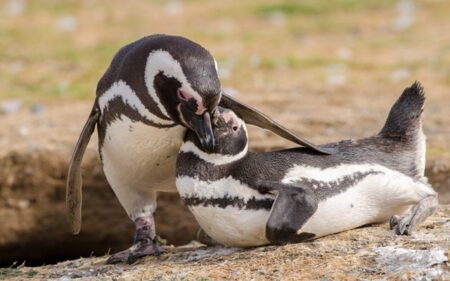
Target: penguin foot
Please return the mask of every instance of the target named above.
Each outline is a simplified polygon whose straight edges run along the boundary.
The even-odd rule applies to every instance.
[[[161,254],[162,250],[158,242],[155,242],[151,240],[149,241],[142,241],[134,244],[128,249],[114,254],[110,256],[106,262],[108,264],[124,263],[131,264],[135,262],[139,259],[146,256],[158,256]]]
[[[401,216],[395,215],[391,217],[390,222],[390,229],[394,229],[395,233],[398,235],[411,235],[416,226],[425,220],[429,216],[434,213],[437,208],[438,204],[437,196],[428,196],[423,199],[417,204],[410,209],[407,213]]]
[[[395,231],[394,232],[398,235],[411,235],[412,230],[414,226],[410,224],[411,220],[411,215],[408,211],[408,213],[402,216],[395,215],[391,217],[389,224],[390,224],[390,229]]]
[[[110,256],[106,262],[107,264],[126,263],[131,264],[140,258],[153,255],[158,257],[162,251],[162,250],[158,242],[158,239],[155,233],[154,222],[153,217],[151,214],[149,217],[141,218],[136,219],[135,223],[136,225],[136,232],[135,236],[134,243],[131,247],[123,251],[114,254]]]

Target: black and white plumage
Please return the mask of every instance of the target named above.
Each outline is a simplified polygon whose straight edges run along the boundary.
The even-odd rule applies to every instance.
[[[383,129],[375,136],[358,140],[349,140],[323,145],[336,151],[333,155],[321,155],[307,148],[299,148],[263,153],[248,152],[247,133],[244,122],[231,111],[223,108],[214,130],[216,149],[212,152],[203,151],[191,132],[187,134],[177,159],[177,190],[207,235],[221,244],[244,247],[263,245],[268,243],[279,244],[302,241],[358,227],[367,224],[387,221],[391,217],[391,226],[399,234],[409,234],[415,226],[432,213],[437,208],[437,194],[428,184],[424,176],[425,152],[425,138],[422,131],[421,118],[424,101],[423,88],[416,82],[403,93],[393,107]]]
[[[326,151],[293,134],[266,116],[252,108],[242,104],[222,93],[215,60],[208,51],[199,45],[183,37],[164,35],[154,35],[143,38],[120,49],[113,59],[109,67],[98,83],[95,104],[80,136],[71,160],[67,182],[67,204],[69,216],[74,233],[79,233],[81,225],[81,161],[91,135],[97,126],[99,138],[99,149],[104,171],[108,181],[128,215],[136,223],[136,232],[135,243],[130,249],[112,256],[107,262],[133,261],[140,256],[158,253],[153,216],[156,206],[156,191],[175,191],[175,160],[187,128],[193,130],[204,150],[210,150],[214,145],[211,123],[215,111],[218,104],[232,109],[249,123],[272,131],[283,137],[325,153]]]

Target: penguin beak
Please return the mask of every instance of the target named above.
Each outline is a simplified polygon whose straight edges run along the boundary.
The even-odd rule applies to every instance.
[[[211,120],[209,112],[205,112],[202,116],[197,116],[193,118],[192,117],[192,121],[191,125],[193,130],[196,133],[203,148],[206,152],[212,152],[214,148],[215,144],[215,141],[211,123]]]
[[[215,140],[213,132],[210,113],[206,110],[202,115],[196,114],[197,106],[192,104],[179,104],[178,110],[180,115],[181,121],[185,126],[195,132],[199,140],[204,151],[209,153],[212,152],[215,146]]]

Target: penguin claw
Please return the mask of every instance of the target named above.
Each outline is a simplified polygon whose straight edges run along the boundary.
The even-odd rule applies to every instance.
[[[139,259],[146,256],[158,256],[161,254],[162,250],[158,243],[151,243],[144,245],[140,245],[140,247],[134,251],[131,251],[131,252],[127,258],[126,262],[129,264],[133,264],[135,262]]]
[[[413,230],[415,226],[413,219],[409,213],[405,215],[400,217],[398,216],[392,216],[390,220],[390,228],[394,230],[394,232],[398,235],[411,235]]]
[[[115,264],[119,263],[126,262],[131,252],[130,249],[128,249],[114,254],[109,257],[106,262],[108,264]]]
[[[145,217],[140,217],[135,220],[136,228],[134,243],[131,247],[123,251],[111,255],[106,262],[107,264],[124,263],[132,264],[133,263],[140,258],[153,255],[155,256],[159,256],[161,252],[161,249],[158,242],[158,238],[155,233],[154,228],[154,220],[152,215]]]
[[[109,257],[106,262],[107,264],[111,264],[124,263],[131,264],[135,262],[139,259],[146,256],[158,256],[161,254],[162,250],[158,243],[150,240],[149,242],[144,241],[136,243],[128,249],[114,254]]]
[[[390,219],[389,223],[390,227],[391,230],[395,228],[398,224],[399,218],[397,215],[393,215]]]

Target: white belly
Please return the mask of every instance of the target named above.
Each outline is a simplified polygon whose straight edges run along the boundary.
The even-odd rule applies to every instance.
[[[265,209],[258,209],[260,210],[240,208],[237,206],[228,206],[224,208],[218,206],[206,205],[201,204],[196,206],[189,206],[189,208],[204,231],[212,238],[223,245],[241,247],[246,247],[264,245],[269,243],[265,235],[265,228],[269,215],[269,211]],[[245,202],[252,199],[260,200],[269,199],[275,199],[270,195],[263,195],[237,180],[230,177],[217,181],[204,182],[194,178],[184,177],[179,177],[176,182],[177,188],[182,198],[186,198],[194,196],[201,198],[217,199],[238,197]]]
[[[200,206],[189,207],[202,229],[212,238],[216,241],[224,245],[234,247],[249,247],[269,244],[269,242],[266,238],[265,233],[265,227],[270,213],[266,210],[241,210],[237,208],[229,206],[225,208],[214,207],[210,206],[206,207]]]
[[[351,229],[367,224],[387,221],[392,215],[404,213],[411,205],[416,203],[427,194],[431,194],[435,192],[427,186],[399,172],[377,165],[342,165],[337,167],[321,170],[314,168],[309,168],[301,167],[297,170],[297,174],[292,171],[284,181],[287,182],[294,182],[296,177],[305,176],[314,179],[331,180],[335,179],[340,175],[351,173],[357,171],[366,171],[370,170],[382,172],[384,174],[377,174],[369,175],[354,185],[348,188],[344,191],[319,202],[317,211],[313,215],[298,231],[298,233],[304,232],[313,233],[318,237]]]
[[[177,154],[180,148],[185,132],[185,128],[181,126],[169,128],[158,128],[149,126],[139,122],[134,122],[122,114],[121,118],[116,120],[108,126],[101,151],[103,161],[103,168],[108,181],[122,204],[129,214],[136,205],[145,204],[138,201],[145,201],[148,197],[152,197],[156,191],[175,191],[175,168]]]

